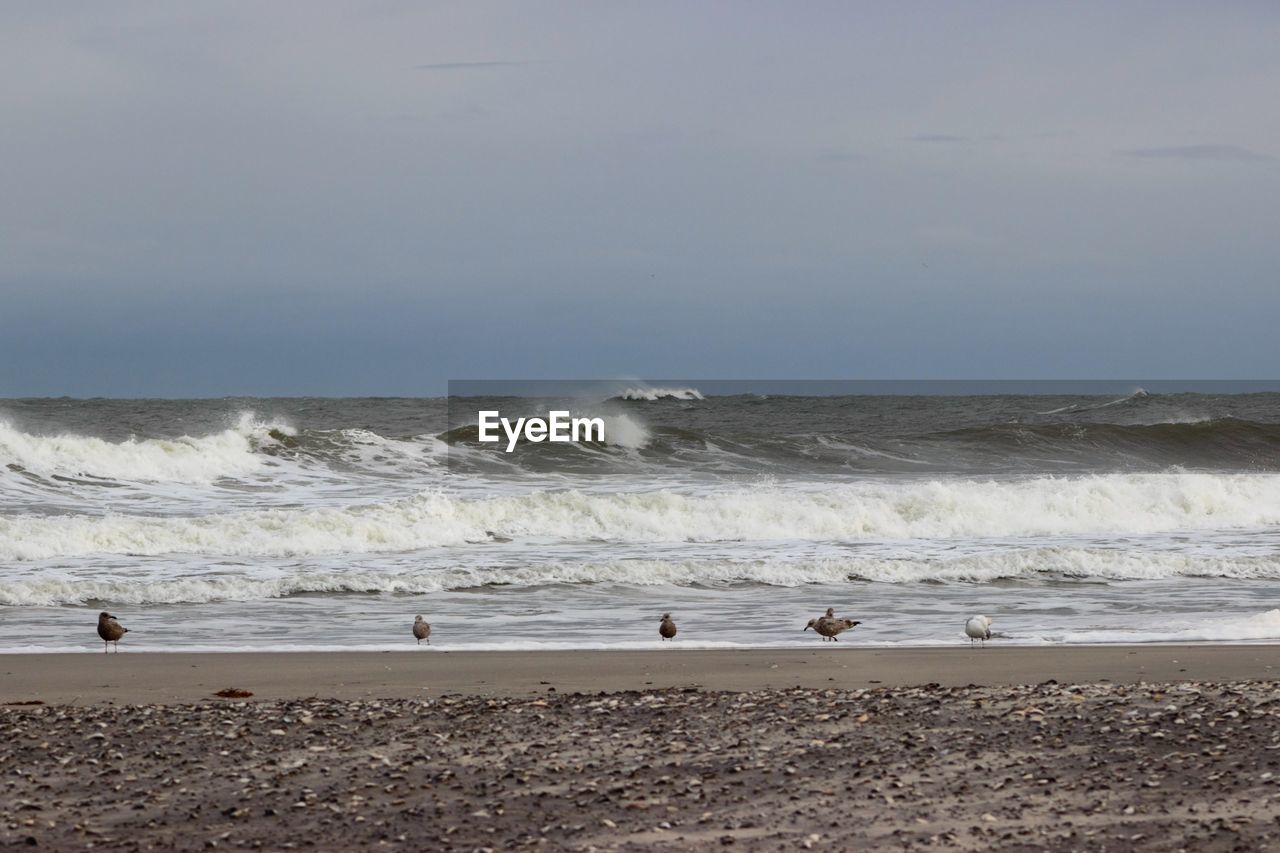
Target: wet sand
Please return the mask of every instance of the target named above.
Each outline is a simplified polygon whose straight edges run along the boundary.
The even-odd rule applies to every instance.
[[[422,698],[454,693],[502,696],[544,692],[605,691],[693,687],[733,691],[796,687],[849,688],[937,683],[945,686],[1035,684],[1051,679],[1064,683],[1206,680],[1211,681],[1268,680],[1280,672],[1280,645],[1195,646],[1022,647],[877,649],[830,645],[820,649],[690,651],[676,646],[652,651],[446,652],[434,648],[401,652],[196,654],[192,653],[44,654],[0,656],[0,701],[159,703],[203,701],[219,688],[234,687],[251,691],[258,698]]]
[[[1280,694],[1271,681],[1280,646],[1198,647],[650,652],[194,655],[174,654],[11,656],[0,658],[0,768],[0,846],[31,845],[48,849],[402,849],[483,850],[911,848],[1033,850],[1224,850],[1268,848],[1280,844]],[[252,699],[217,699],[210,694],[227,686],[253,692]]]

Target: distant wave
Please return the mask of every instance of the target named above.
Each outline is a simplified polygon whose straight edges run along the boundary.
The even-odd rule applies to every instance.
[[[793,432],[770,435],[722,432],[713,429],[641,424],[623,415],[606,416],[606,443],[647,450],[644,458],[651,464],[671,463],[677,466],[721,463],[731,456],[739,470],[786,470],[798,465],[811,469],[856,467],[860,471],[902,472],[932,464],[945,470],[1002,470],[1026,461],[1053,469],[1066,465],[1131,468],[1135,465],[1162,468],[1177,466],[1221,469],[1272,470],[1280,466],[1280,423],[1262,423],[1232,418],[1130,425],[1107,423],[1002,423],[905,436],[868,436],[803,432],[797,423]],[[476,427],[465,425],[441,437],[452,444],[475,441]],[[549,444],[527,446],[531,453],[553,454],[560,451]]]
[[[717,586],[746,583],[786,587],[868,581],[887,583],[955,582],[980,583],[1002,580],[1032,580],[1049,576],[1065,580],[1118,581],[1184,577],[1280,580],[1280,556],[1223,558],[1168,552],[1124,552],[1098,548],[1043,547],[948,559],[897,559],[854,557],[811,560],[621,560],[587,563],[543,563],[514,568],[480,566],[422,570],[368,569],[317,571],[313,569],[255,570],[245,574],[206,574],[177,577],[151,576],[152,568],[140,567],[128,577],[103,578],[99,569],[91,580],[52,569],[32,578],[0,580],[0,606],[84,605],[93,602],[140,605],[262,600],[314,593],[335,594],[353,593],[424,594],[489,586],[536,587],[554,585],[608,584],[626,586]]]
[[[712,495],[689,495],[665,490],[641,493],[601,494],[570,490],[466,499],[432,491],[392,502],[350,507],[245,511],[192,517],[0,515],[0,560],[34,560],[92,554],[192,554],[280,556],[403,551],[485,540],[491,532],[510,538],[533,537],[566,541],[662,542],[793,539],[825,541],[857,541],[872,538],[951,538],[1122,533],[1139,534],[1183,530],[1260,528],[1280,525],[1280,475],[1183,473],[1115,474],[1070,478],[1039,478],[1010,482],[958,480],[851,484],[810,491],[769,488],[739,489]]]
[[[1049,450],[1107,452],[1152,460],[1189,464],[1272,462],[1271,457],[1280,452],[1280,423],[1262,423],[1232,418],[1144,424],[1082,423],[1001,424],[959,429],[935,434],[929,438],[970,447],[983,447],[993,450],[1004,448],[1027,448],[1035,444]]]
[[[631,401],[654,401],[667,399],[672,400],[701,400],[705,399],[703,395],[698,389],[690,387],[682,388],[669,388],[661,387],[655,388],[641,387],[627,389],[617,396],[621,399]]]
[[[1038,413],[1044,415],[1051,415],[1063,413],[1075,413],[1095,411],[1131,402],[1144,400],[1152,396],[1144,389],[1139,387],[1127,396],[1100,403],[1095,403],[1090,405],[1082,404],[1073,404]]]

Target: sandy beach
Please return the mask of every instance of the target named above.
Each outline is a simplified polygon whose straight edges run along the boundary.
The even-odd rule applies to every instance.
[[[0,702],[39,700],[51,704],[201,702],[226,686],[251,691],[257,699],[336,698],[428,698],[449,694],[501,696],[546,692],[584,692],[687,688],[734,691],[797,687],[835,689],[936,684],[947,686],[1037,684],[1051,679],[1061,683],[1271,680],[1280,669],[1280,645],[1176,645],[1081,647],[970,647],[883,649],[829,645],[816,649],[686,650],[675,647],[651,651],[448,652],[433,648],[401,652],[297,653],[149,653],[0,655]]]
[[[491,653],[10,655],[0,658],[0,765],[8,769],[0,813],[0,844],[117,849],[293,848],[572,849],[793,849],[797,847],[918,846],[1019,849],[1254,849],[1280,839],[1280,711],[1271,682],[1280,646],[933,649]],[[254,693],[247,699],[219,699],[212,694],[229,686]]]

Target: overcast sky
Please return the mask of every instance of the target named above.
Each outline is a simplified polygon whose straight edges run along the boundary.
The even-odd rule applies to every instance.
[[[40,2],[0,4],[0,395],[441,394],[447,378],[703,376],[754,378],[1275,378],[1280,360],[1280,5],[1273,3],[747,3],[422,3]]]

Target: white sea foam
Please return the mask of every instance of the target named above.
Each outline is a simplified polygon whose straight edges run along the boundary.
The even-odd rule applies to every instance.
[[[1167,473],[1102,475],[1068,479],[1044,478],[1012,482],[958,480],[904,483],[861,483],[809,491],[759,487],[703,496],[667,491],[599,494],[568,490],[465,499],[431,491],[401,500],[363,506],[257,510],[184,517],[19,515],[0,517],[0,560],[33,560],[99,554],[155,555],[173,553],[267,556],[406,551],[487,539],[490,531],[505,537],[578,541],[659,542],[761,540],[861,541],[871,539],[1008,537],[1266,528],[1280,526],[1280,475],[1248,474]]]
[[[436,570],[408,571],[363,569],[347,571],[290,570],[265,577],[255,574],[205,574],[176,577],[152,577],[145,568],[128,576],[106,579],[96,570],[92,579],[65,573],[41,572],[38,578],[0,581],[0,604],[11,606],[77,605],[93,601],[140,605],[262,600],[306,593],[369,593],[426,594],[496,585],[519,587],[594,584],[637,586],[712,584],[748,581],[783,586],[847,581],[851,568],[868,568],[859,562],[833,561],[803,564],[757,562],[624,560],[598,563],[551,563],[511,568],[460,567]]]
[[[681,388],[664,388],[637,387],[627,389],[619,395],[623,400],[638,401],[654,401],[662,399],[683,400],[701,400],[705,399],[699,390],[691,387]]]
[[[259,421],[252,412],[241,413],[236,426],[201,437],[184,436],[170,439],[129,439],[115,442],[77,434],[34,435],[21,431],[8,422],[0,421],[0,464],[11,464],[40,476],[91,477],[119,481],[207,484],[223,478],[244,476],[260,469],[265,459],[255,452],[255,441],[269,441],[271,431],[290,432],[288,425]]]
[[[83,570],[47,569],[32,574],[0,577],[0,606],[83,605],[97,600],[119,605],[143,605],[265,600],[309,593],[360,593],[425,594],[490,586],[533,587],[598,584],[614,587],[693,586],[712,587],[746,583],[795,588],[813,584],[841,585],[853,580],[900,584],[927,581],[982,583],[1002,579],[1031,579],[1048,574],[1099,581],[1159,579],[1185,577],[1280,580],[1280,556],[1223,558],[1164,552],[1118,552],[1107,549],[1041,548],[991,553],[954,559],[925,560],[851,557],[808,560],[662,560],[636,559],[593,562],[545,562],[511,567],[473,566],[407,570],[401,567],[368,567],[344,570],[297,567],[271,569],[260,567],[240,572],[201,570],[197,572],[143,565],[124,574],[99,568]]]
[[[1166,620],[1159,626],[1152,626],[1146,629],[1105,629],[1082,631],[1070,631],[1046,637],[1049,642],[1107,644],[1149,643],[1216,642],[1280,640],[1280,608],[1244,616],[1239,615],[1223,618],[1202,618],[1177,628],[1178,620]]]

